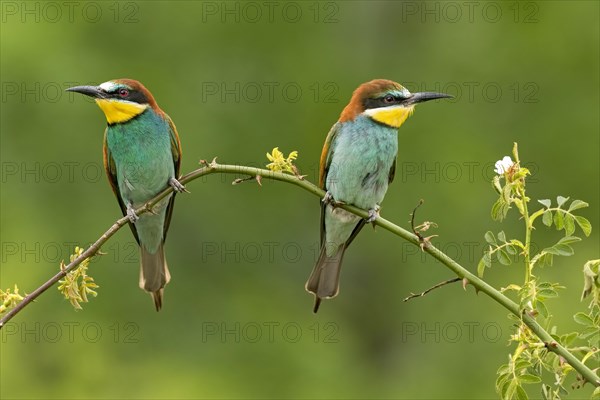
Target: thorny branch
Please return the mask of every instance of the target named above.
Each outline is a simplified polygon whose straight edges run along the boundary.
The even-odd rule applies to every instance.
[[[596,386],[600,386],[600,378],[587,366],[553,338],[532,316],[526,313],[521,313],[518,305],[496,289],[470,272],[429,242],[430,237],[423,237],[414,226],[414,211],[411,220],[412,233],[381,217],[376,218],[373,223],[415,245],[438,260],[457,275],[464,285],[469,282],[476,290],[484,293],[518,317],[539,337],[542,342],[550,344],[547,348],[560,356],[582,375],[585,380]],[[246,166],[226,165],[216,164],[216,157],[212,162],[200,161],[204,166],[185,175],[178,180],[183,184],[190,182],[202,176],[218,173],[249,175],[256,178],[259,183],[263,178],[286,182],[300,187],[317,196],[322,198],[326,195],[323,190],[299,176]],[[0,321],[0,329],[17,314],[49,288],[82,263],[85,259],[93,256],[98,253],[102,245],[110,239],[115,233],[130,221],[126,216],[116,221],[101,237],[83,252],[81,256],[70,263],[62,270],[34,291],[26,296],[22,302],[6,313]],[[173,191],[172,187],[168,187],[142,206],[135,210],[137,216],[150,211],[155,205]],[[339,207],[365,219],[369,217],[368,211],[346,204],[339,204]]]

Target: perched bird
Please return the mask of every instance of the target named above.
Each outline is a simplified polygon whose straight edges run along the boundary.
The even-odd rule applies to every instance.
[[[174,207],[174,194],[170,195],[154,207],[151,212],[138,216],[134,210],[152,198],[169,185],[177,192],[185,191],[184,187],[177,179],[179,175],[181,159],[181,149],[180,140],[175,126],[170,117],[161,110],[152,95],[140,82],[129,79],[118,79],[103,83],[98,86],[77,86],[66,90],[93,97],[104,113],[108,124],[104,136],[103,156],[105,169],[124,216],[128,216],[133,234],[140,247],[140,287],[152,295],[157,311],[161,309],[164,287],[171,279],[164,253],[164,243]]]
[[[338,121],[333,125],[326,138],[320,160],[319,186],[327,193],[321,204],[320,256],[304,288],[315,295],[314,313],[316,313],[323,298],[333,298],[338,294],[341,264],[345,251],[366,223],[373,222],[378,216],[381,203],[391,182],[394,178],[398,148],[398,129],[412,113],[416,104],[435,99],[453,97],[447,94],[426,92],[420,93],[411,93],[398,83],[389,80],[377,79],[360,85],[354,92],[349,104],[343,110]],[[335,208],[338,203],[351,204],[369,211],[369,218],[365,220],[340,208]]]

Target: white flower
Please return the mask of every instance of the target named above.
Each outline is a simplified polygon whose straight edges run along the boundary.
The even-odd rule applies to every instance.
[[[501,175],[503,174],[511,168],[514,164],[510,156],[505,156],[503,159],[496,162],[494,171],[498,174]]]

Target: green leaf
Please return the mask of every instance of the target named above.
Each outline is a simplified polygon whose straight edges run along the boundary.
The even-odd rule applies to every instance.
[[[505,375],[509,374],[510,370],[510,368],[508,364],[502,364],[498,369],[496,373],[498,375]],[[500,377],[499,378],[500,380]]]
[[[500,367],[498,374],[499,376],[497,377],[495,385],[498,392],[501,392],[501,390],[504,385],[508,381],[511,376],[510,372],[509,371],[509,366],[505,364]],[[505,368],[506,367],[507,371],[507,372],[500,373],[500,369]]]
[[[497,221],[502,219],[501,214],[501,208],[503,204],[503,200],[504,199],[500,198],[493,204],[491,211],[491,216],[494,221]]]
[[[543,289],[538,292],[538,296],[544,298],[549,298],[558,297],[558,293],[553,289]]]
[[[511,381],[508,377],[505,376],[504,379],[498,379],[496,383],[497,391],[499,392],[501,400],[502,399],[506,399],[506,396],[505,396]]]
[[[564,218],[564,223],[565,235],[569,236],[573,234],[575,231],[575,225],[574,218],[571,214],[565,213]]]
[[[558,206],[559,208],[569,200],[569,197],[557,196],[557,200]]]
[[[508,364],[504,364],[499,367],[499,368],[497,372],[497,378],[495,382],[495,385],[498,392],[500,391],[501,387],[507,380],[511,374],[510,369]]]
[[[571,204],[568,209],[569,212],[582,208],[588,207],[589,205],[589,204],[583,201],[579,200],[574,200]]]
[[[580,227],[584,233],[586,237],[589,237],[591,233],[592,229],[591,223],[585,218],[581,216],[575,216],[575,219],[577,223]]]
[[[498,377],[495,384],[496,391],[499,395],[500,397],[498,398],[503,399],[503,398],[501,395],[503,388],[507,383],[505,375]]]
[[[562,335],[560,339],[560,343],[564,346],[566,347],[570,346],[573,342],[578,336],[578,332],[570,332],[572,333]]]
[[[497,244],[494,235],[491,231],[487,231],[484,236],[485,239],[487,243],[492,244]]]
[[[543,214],[542,216],[542,220],[543,224],[549,227],[552,225],[552,213],[550,210],[546,210]]]
[[[482,257],[479,262],[477,266],[477,273],[480,278],[482,278],[483,277],[486,266],[485,262],[483,257]]]
[[[528,397],[525,391],[521,386],[517,386],[516,389],[515,396],[517,400],[528,400]]]
[[[559,393],[565,396],[569,394],[569,393],[562,385],[558,385],[558,389]]]
[[[502,193],[502,187],[500,183],[500,176],[497,175],[493,177],[492,184],[493,186],[499,195],[500,194]]]
[[[543,400],[551,400],[550,395],[551,390],[550,386],[546,385],[547,384],[542,384],[542,389],[541,391]]]
[[[581,325],[588,326],[593,326],[593,320],[586,314],[582,312],[579,312],[574,315],[574,318],[575,322]]]
[[[591,399],[592,400],[600,400],[600,387],[597,387],[592,394]]]
[[[485,251],[483,256],[482,258],[486,266],[486,267],[490,268],[492,263],[491,255],[490,254],[488,251]]]
[[[499,249],[497,252],[498,261],[502,264],[505,265],[510,265],[512,262],[509,256],[505,250],[503,249]]]
[[[553,254],[548,252],[545,250],[544,249],[543,254],[540,258],[541,266],[552,266],[553,264]]]
[[[584,285],[581,300],[585,299],[588,296],[600,289],[600,259],[586,261],[584,265],[583,271],[584,279]],[[594,302],[598,304],[598,300]]]
[[[514,186],[510,184],[506,184],[503,188],[503,191],[501,195],[503,197],[501,197],[506,204],[509,204],[511,199],[512,190],[512,186]]]
[[[539,203],[543,205],[547,208],[549,208],[551,205],[551,200],[549,199],[542,199],[537,201],[539,202]]]
[[[512,245],[507,245],[505,248],[507,252],[511,255],[516,255],[518,251],[516,247]]]
[[[566,236],[562,238],[561,238],[558,243],[561,244],[568,244],[578,242],[582,240],[582,239],[576,236]]]
[[[541,382],[541,378],[538,376],[529,374],[519,375],[518,378],[519,380],[524,383],[537,383]]]
[[[512,244],[521,248],[525,247],[524,246],[523,243],[519,240],[515,239],[511,239],[510,242]]]
[[[563,256],[565,257],[572,256],[575,252],[572,247],[567,244],[556,243],[554,246],[545,248],[543,251],[549,254],[553,254],[556,256]]]
[[[506,242],[506,237],[504,231],[500,231],[498,234],[498,240],[504,243]]]
[[[524,213],[523,202],[522,200],[518,198],[514,198],[513,200],[512,198],[512,202],[516,205],[518,209],[520,214],[523,215]]]
[[[586,327],[581,333],[580,331],[579,337],[588,341],[589,342],[591,346],[597,346],[598,342],[599,339],[600,341],[600,333],[597,326],[589,326],[591,327]]]
[[[557,230],[562,230],[564,226],[563,221],[563,214],[564,212],[560,210],[557,210],[554,214],[554,223],[556,227]]]
[[[505,399],[512,399],[517,386],[517,381],[515,380],[511,380],[513,381],[507,381],[507,384],[503,385],[502,390],[502,398]]]
[[[536,308],[539,313],[543,318],[547,319],[549,314],[547,308],[544,303],[545,302],[539,301],[538,301],[536,305]]]
[[[555,254],[562,256],[570,256],[574,254],[574,252],[573,248],[569,245],[558,243],[552,247],[556,252]]]
[[[500,197],[494,204],[492,207],[491,215],[493,220],[500,221],[502,221],[506,216],[510,208],[510,205],[507,200],[504,199],[504,197]]]
[[[522,359],[518,359],[514,364],[514,368],[515,370],[519,370],[531,367],[532,365],[530,361]]]

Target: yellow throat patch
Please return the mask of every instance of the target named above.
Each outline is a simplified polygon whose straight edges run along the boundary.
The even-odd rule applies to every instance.
[[[95,101],[104,113],[108,123],[110,124],[121,123],[125,122],[144,112],[148,106],[128,101],[122,101],[111,99],[96,99]]]
[[[389,107],[373,109],[366,110],[366,114],[368,115],[374,120],[394,128],[399,128],[414,111],[414,104],[413,106],[405,107],[399,106],[393,107]]]

